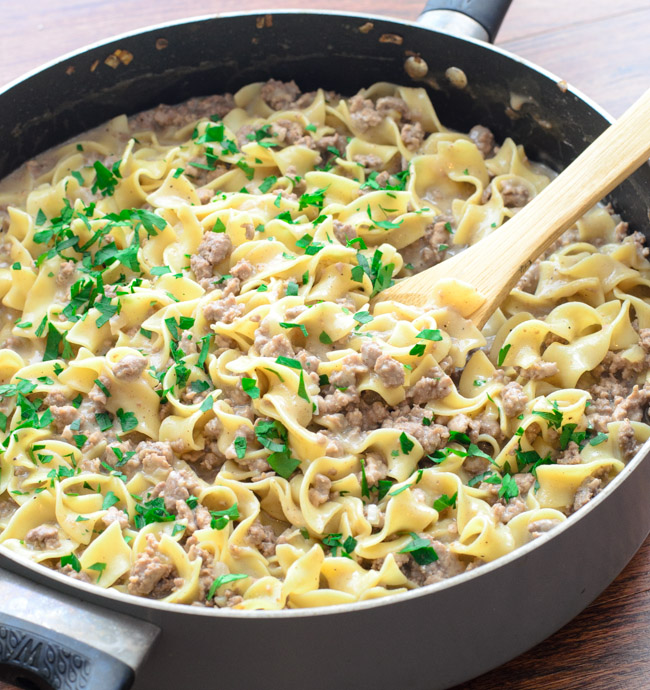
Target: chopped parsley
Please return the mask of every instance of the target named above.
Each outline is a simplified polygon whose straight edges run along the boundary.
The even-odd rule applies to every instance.
[[[138,421],[134,413],[125,411],[121,407],[117,411],[117,416],[121,426],[122,432],[127,432],[134,429],[138,426]]]
[[[442,341],[443,338],[440,329],[424,329],[417,334],[416,337],[432,341]]]
[[[260,397],[260,389],[258,388],[256,379],[252,378],[242,377],[241,382],[243,391],[247,393],[252,399],[256,399]]]
[[[81,565],[76,555],[72,553],[71,554],[61,557],[60,562],[61,567],[68,565],[77,572],[81,572]]]
[[[509,350],[510,350],[511,346],[511,344],[507,344],[500,349],[498,355],[497,364],[500,368],[503,365]]]
[[[409,454],[415,445],[413,441],[407,436],[405,432],[402,432],[399,437],[400,447],[403,454]]]
[[[374,319],[367,311],[361,311],[353,314],[353,319],[361,325],[367,324]]]
[[[427,565],[438,560],[438,556],[428,539],[422,538],[415,533],[411,532],[410,535],[412,539],[405,547],[400,550],[400,553],[409,553],[419,565]]]
[[[237,457],[237,458],[242,459],[245,457],[247,449],[247,439],[243,436],[239,436],[234,439],[233,444]]]
[[[206,596],[208,600],[214,597],[217,591],[221,586],[249,577],[248,575],[244,574],[240,574],[228,573],[220,576],[214,580]]]
[[[300,329],[300,330],[305,337],[308,337],[308,333],[306,327],[302,324],[289,323],[285,322],[280,322],[279,324],[281,328],[287,329],[291,329],[296,328]]]
[[[302,369],[302,365],[299,360],[294,359],[283,356],[279,356],[276,360],[276,363],[292,368],[297,369]]]
[[[365,255],[361,251],[357,252],[357,265],[351,269],[351,276],[353,281],[362,283],[364,274],[368,277],[373,287],[371,297],[393,285],[392,275],[395,267],[395,263],[382,264],[383,253],[378,249],[376,249],[370,263]]]
[[[441,512],[448,508],[455,508],[457,499],[458,491],[450,497],[443,493],[439,498],[435,500],[433,506],[436,511]]]
[[[262,420],[257,422],[255,429],[256,436],[259,443],[264,447],[271,451],[267,461],[273,470],[281,477],[288,479],[295,470],[300,464],[300,460],[291,457],[288,445],[288,433],[285,427],[277,420]]]
[[[358,541],[350,535],[346,539],[342,541],[342,533],[332,533],[325,536],[322,541],[324,545],[328,546],[331,550],[332,556],[336,557],[337,555],[338,549],[341,549],[341,556],[349,558],[356,547]]]

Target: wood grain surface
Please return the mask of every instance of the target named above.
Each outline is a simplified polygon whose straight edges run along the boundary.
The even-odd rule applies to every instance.
[[[498,37],[497,44],[560,75],[615,115],[619,115],[650,86],[649,0],[515,0]],[[510,663],[454,689],[459,690],[644,690],[650,689],[650,538],[616,580],[588,609],[557,633]],[[2,0],[3,20],[0,24],[0,84],[6,83],[56,57],[113,35],[161,22],[214,13],[273,8],[325,9],[379,14],[415,20],[425,0],[321,0],[317,2],[272,0],[115,0],[32,0],[23,3]],[[10,686],[0,680],[0,690],[13,690]]]

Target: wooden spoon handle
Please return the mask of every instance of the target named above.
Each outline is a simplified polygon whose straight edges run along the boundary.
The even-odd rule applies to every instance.
[[[410,304],[423,305],[429,302],[433,286],[443,278],[455,278],[470,284],[487,299],[469,318],[480,328],[505,298],[532,262],[589,209],[650,157],[650,89],[599,137],[536,197],[506,223],[476,244],[447,260],[399,283],[381,293],[380,299],[391,299]]]

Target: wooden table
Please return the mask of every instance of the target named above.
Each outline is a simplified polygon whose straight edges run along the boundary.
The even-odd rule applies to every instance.
[[[650,22],[650,2],[644,0],[515,0],[496,43],[553,71],[588,94],[616,117],[650,85],[650,43],[646,35]],[[455,690],[583,690],[648,690],[650,686],[650,538],[615,582],[586,610],[562,630],[527,653],[496,670],[463,685]],[[8,81],[66,52],[122,32],[160,22],[212,13],[274,7],[303,7],[359,11],[415,19],[425,2],[418,0],[357,0],[321,0],[315,2],[275,0],[114,0],[30,0],[26,3],[4,3],[0,34],[0,84]],[[0,690],[12,689],[0,681]]]

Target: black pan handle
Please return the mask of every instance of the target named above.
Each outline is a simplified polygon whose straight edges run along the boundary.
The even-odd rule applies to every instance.
[[[60,690],[128,690],[134,681],[135,673],[160,631],[156,626],[89,603],[38,584],[2,568],[2,566],[22,568],[18,563],[12,563],[0,553],[0,680],[5,680],[20,688],[46,690],[53,688]]]
[[[492,42],[496,36],[512,0],[428,0],[418,21],[430,28],[439,28],[453,32],[464,34]],[[472,26],[468,19],[477,26]]]
[[[0,678],[20,688],[49,687],[71,690],[129,690],[134,678],[134,671],[129,665],[83,642],[0,612]]]

